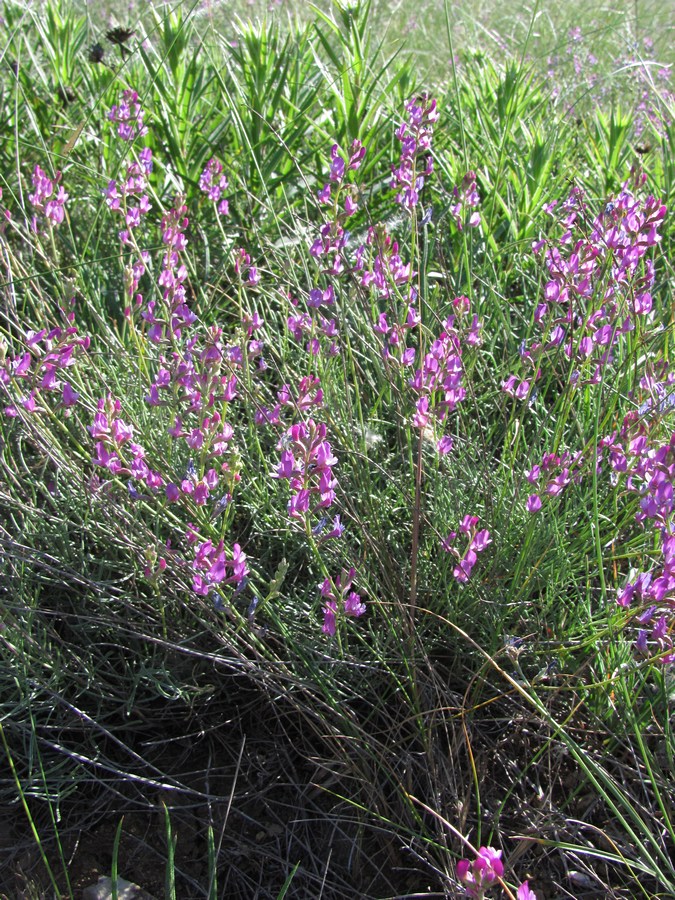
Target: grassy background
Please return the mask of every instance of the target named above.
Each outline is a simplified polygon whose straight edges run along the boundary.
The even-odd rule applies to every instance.
[[[586,477],[533,519],[526,512],[524,471],[555,447],[587,448],[637,405],[634,393],[644,360],[668,357],[672,311],[671,225],[667,219],[656,255],[655,315],[623,348],[602,391],[569,393],[564,361],[554,361],[534,404],[515,405],[499,388],[535,332],[532,318],[545,278],[529,247],[551,225],[542,207],[580,185],[599,211],[636,165],[644,166],[650,190],[672,205],[673,124],[655,127],[638,106],[643,98],[668,121],[673,101],[657,71],[672,62],[672,17],[664,5],[642,4],[589,17],[582,4],[505,10],[503,5],[364,5],[360,8],[241,5],[239,21],[218,4],[98,9],[53,3],[5,6],[0,145],[2,198],[18,225],[3,234],[3,292],[0,331],[11,353],[24,345],[26,330],[58,322],[58,305],[77,297],[77,325],[94,339],[84,365],[73,371],[82,404],[67,418],[58,410],[1,422],[0,585],[3,617],[0,720],[8,767],[0,785],[10,827],[3,839],[7,896],[74,896],[100,874],[120,873],[157,895],[195,897],[459,896],[454,864],[470,844],[502,847],[510,889],[527,875],[538,896],[672,896],[672,679],[661,665],[635,661],[615,589],[654,553],[653,537],[634,525],[637,499],[609,482]],[[234,417],[242,478],[233,507],[215,525],[197,509],[203,527],[245,544],[260,607],[249,617],[250,594],[221,611],[191,593],[189,572],[175,564],[161,581],[143,575],[149,554],[180,535],[179,516],[159,504],[131,502],[122,483],[92,491],[92,446],[86,431],[99,396],[112,390],[156,460],[170,459],[169,418],[144,404],[153,352],[135,345],[123,323],[123,274],[115,221],[101,203],[101,191],[127,162],[104,117],[124,86],[140,92],[156,162],[151,181],[152,204],[162,210],[180,190],[189,206],[191,299],[203,325],[217,324],[241,341],[241,308],[263,314],[270,376],[246,381]],[[339,508],[349,527],[342,544],[321,556],[286,522],[284,487],[271,478],[279,435],[255,429],[248,411],[309,370],[308,359],[285,330],[289,294],[302,297],[322,277],[306,251],[322,219],[314,194],[324,179],[330,146],[361,139],[369,151],[358,176],[362,208],[350,227],[360,241],[371,224],[384,223],[409,254],[412,230],[387,189],[404,102],[422,88],[434,91],[442,115],[434,135],[435,173],[422,200],[434,213],[419,250],[430,329],[449,312],[452,296],[467,294],[484,322],[485,344],[466,358],[470,390],[452,425],[456,448],[445,462],[424,450],[424,492],[415,512],[416,452],[404,377],[389,378],[370,325],[377,303],[348,276],[338,280],[341,356],[316,361],[326,396],[324,415],[339,462]],[[351,562],[370,611],[335,644],[321,635],[316,583]],[[70,196],[68,221],[43,239],[24,229],[34,164],[61,171]],[[469,511],[478,514],[494,538],[467,587],[456,584],[439,540]],[[451,221],[452,189],[470,168],[477,172],[483,226],[459,233]],[[198,177],[212,154],[225,163],[231,215],[219,223],[199,192]],[[263,275],[256,291],[242,291],[233,269],[232,250],[244,245]],[[414,514],[421,520],[415,628],[408,628]],[[136,29],[126,58],[102,38],[109,23]],[[106,48],[106,66],[89,62],[86,50],[97,40]],[[160,239],[156,220],[146,236],[158,266]]]

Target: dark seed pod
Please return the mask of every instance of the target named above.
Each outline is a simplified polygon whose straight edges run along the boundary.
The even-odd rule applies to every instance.
[[[95,64],[99,64],[103,62],[105,53],[103,46],[98,42],[97,42],[89,48],[87,56],[89,61]]]
[[[135,33],[134,31],[120,27],[109,30],[106,34],[106,39],[113,44],[123,47]]]
[[[76,99],[76,95],[73,89],[67,85],[59,84],[56,89],[57,94],[65,106],[72,102]]]

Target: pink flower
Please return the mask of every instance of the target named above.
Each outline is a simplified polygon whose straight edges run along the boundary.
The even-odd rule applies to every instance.
[[[143,124],[144,113],[138,101],[138,94],[134,91],[129,89],[123,91],[121,103],[113,106],[108,115],[108,119],[117,125],[117,134],[124,141],[131,142],[137,137],[147,134],[147,128]]]
[[[96,456],[92,460],[94,464],[108,469],[114,474],[120,472],[122,467],[118,457],[114,452],[107,452],[104,442],[97,442],[95,446],[96,450]]]
[[[340,515],[336,515],[333,521],[330,531],[323,535],[321,535],[321,539],[324,540],[341,537],[346,527],[340,522]]]
[[[408,210],[418,204],[420,192],[424,186],[426,176],[431,174],[433,167],[432,156],[430,152],[433,126],[438,119],[436,101],[424,94],[420,98],[409,101],[405,106],[408,117],[407,122],[402,124],[394,134],[401,143],[401,153],[398,167],[392,167],[391,188],[398,190],[395,201]]]
[[[472,540],[471,547],[477,552],[483,551],[492,541],[488,529],[484,529],[477,532]]]
[[[337,605],[334,600],[328,600],[323,608],[324,618],[322,626],[322,632],[330,636],[334,636],[336,632],[336,617]]]
[[[498,851],[491,848],[481,847],[478,852],[476,859],[472,862],[468,860],[460,860],[457,864],[457,874],[459,879],[464,885],[467,896],[480,900],[484,895],[485,889],[496,883],[504,875],[504,868],[501,859],[502,851]]]
[[[52,198],[55,189],[61,177],[61,173],[57,172],[54,179],[49,179],[41,168],[36,165],[32,178],[34,190],[29,196],[29,200],[38,211],[43,213],[48,220],[54,225],[59,225],[64,221],[64,215],[65,203],[69,196],[62,187],[58,187],[56,197]]]
[[[520,885],[517,891],[517,900],[537,900],[536,894],[530,889],[527,881]]]
[[[511,373],[508,378],[501,383],[501,390],[511,395],[511,396],[515,396],[515,390],[517,382],[517,377]]]
[[[529,513],[535,513],[539,511],[542,506],[542,502],[540,497],[536,494],[531,494],[528,498],[526,505],[526,508]]]
[[[648,292],[643,292],[635,297],[634,302],[634,311],[638,314],[645,314],[651,311],[652,307],[652,295]]]
[[[345,161],[339,153],[339,149],[337,143],[331,147],[331,157],[330,180],[334,182],[339,182],[343,179],[345,171]]]
[[[223,168],[222,163],[215,158],[211,158],[199,178],[199,185],[201,190],[206,193],[211,201],[218,203],[218,213],[222,215],[228,215],[229,209],[227,200],[221,200],[221,193],[228,189],[228,181],[225,175],[222,174]]]
[[[437,450],[440,455],[446,455],[451,452],[453,445],[453,439],[446,435],[439,440],[437,444]]]
[[[78,392],[74,391],[70,384],[68,382],[64,382],[63,389],[63,403],[65,407],[70,407],[76,404],[80,396]]]
[[[468,534],[475,526],[479,520],[477,516],[465,515],[459,527],[461,532]]]
[[[351,590],[344,601],[345,614],[349,616],[358,617],[364,614],[366,610],[365,604],[361,600],[361,596],[357,593]]]
[[[340,608],[345,616],[359,617],[366,612],[366,607],[359,594],[351,589],[355,573],[353,566],[348,572],[343,569],[334,582],[329,578],[325,578],[320,588],[320,594],[326,601],[323,609],[324,619],[322,627],[323,634],[334,635],[337,627],[337,618]]]

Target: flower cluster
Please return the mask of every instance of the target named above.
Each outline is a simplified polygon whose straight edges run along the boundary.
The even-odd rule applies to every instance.
[[[235,273],[242,283],[246,283],[250,286],[256,286],[260,281],[260,275],[256,266],[251,265],[251,260],[249,254],[242,248],[238,248],[235,252]]]
[[[338,354],[338,323],[330,314],[338,299],[336,287],[338,277],[347,270],[346,248],[349,236],[345,229],[346,221],[357,212],[358,191],[349,176],[361,166],[367,149],[356,139],[347,154],[334,144],[330,152],[328,179],[317,194],[320,204],[328,210],[327,220],[319,227],[319,234],[310,247],[310,254],[321,267],[321,283],[309,288],[303,300],[287,295],[293,310],[285,322],[294,341],[304,345],[307,353],[314,357],[324,354],[330,357]],[[291,495],[287,505],[290,518],[302,524],[307,535],[315,547],[331,539],[340,538],[345,530],[338,513],[331,522],[325,512],[334,504],[337,482],[333,471],[337,461],[326,438],[326,425],[310,418],[286,427],[277,448],[281,455],[273,477],[289,481]],[[323,392],[319,379],[311,375],[301,378],[295,387],[285,384],[277,394],[277,402],[273,408],[261,406],[256,413],[256,423],[279,425],[283,409],[305,414],[323,405]],[[324,633],[335,634],[339,602],[330,590],[340,590],[340,577],[334,585],[327,579],[321,593],[327,598],[324,610]],[[358,616],[364,611],[357,594],[348,591],[355,573],[351,570],[342,590],[344,595],[342,607],[347,615]]]
[[[147,453],[143,446],[133,441],[134,427],[120,418],[121,402],[109,395],[99,400],[92,426],[87,426],[91,436],[96,442],[95,446],[96,454],[93,458],[94,465],[108,469],[113,475],[130,476],[129,492],[134,499],[138,499],[138,491],[133,482],[140,482],[153,493],[163,486],[164,480],[160,473],[151,469],[146,462]]]
[[[302,523],[307,534],[315,545],[341,537],[345,529],[338,514],[330,521],[326,512],[334,503],[337,484],[333,469],[338,462],[327,439],[326,425],[310,419],[293,424],[284,432],[277,448],[281,453],[279,462],[272,478],[289,481],[291,493],[287,508],[290,518]],[[302,378],[293,393],[287,384],[278,392],[278,403],[273,410],[264,409],[264,420],[278,425],[281,408],[287,407],[301,413],[322,405],[323,395],[318,377],[307,376]],[[324,610],[324,633],[334,634],[339,603],[333,591],[337,589],[343,600],[342,607],[346,615],[359,616],[365,610],[357,594],[348,591],[355,573],[352,568],[347,579],[336,579],[335,586],[327,579],[322,589],[322,596],[327,598]]]
[[[531,403],[536,395],[533,386],[533,382],[541,376],[541,370],[537,370],[533,377],[519,379],[516,375],[511,374],[501,382],[501,390],[505,393],[514,398],[521,401],[530,398]]]
[[[444,323],[444,329],[425,355],[422,369],[417,369],[409,383],[417,397],[413,425],[422,430],[431,428],[431,423],[442,424],[446,418],[466,396],[466,390],[462,384],[463,371],[462,358],[462,338],[471,347],[481,343],[480,333],[482,326],[475,314],[464,334],[459,330],[470,311],[470,301],[465,297],[458,297],[452,302],[457,314],[449,316]],[[450,452],[453,440],[444,435],[437,443],[438,452],[444,455]]]
[[[667,363],[663,360],[649,361],[639,382],[639,391],[641,398],[638,408],[639,415],[648,422],[652,422],[655,417],[661,417],[675,406],[675,371],[670,371]]]
[[[192,531],[190,536],[196,545],[192,565],[195,573],[193,579],[193,589],[196,594],[207,597],[212,592],[216,598],[216,605],[219,606],[221,594],[216,588],[231,585],[235,585],[235,593],[241,591],[245,586],[249,570],[247,564],[247,557],[238,543],[233,544],[231,558],[228,558],[222,539],[216,546],[210,540],[198,542],[196,532]]]
[[[431,153],[431,147],[433,128],[439,117],[436,101],[424,94],[418,99],[409,100],[405,107],[407,121],[401,124],[395,134],[401,145],[401,152],[398,166],[392,166],[391,189],[397,190],[396,201],[407,210],[417,206],[420,194],[425,184],[425,179],[433,172],[433,159]]]
[[[467,210],[474,210],[469,214],[468,223],[469,227],[477,227],[481,221],[480,213],[475,210],[481,204],[476,183],[476,172],[470,171],[464,177],[460,186],[453,189],[453,196],[454,202],[450,209],[450,213],[455,219],[456,224],[459,230],[462,231]]]
[[[128,248],[129,254],[124,270],[125,291],[127,299],[124,316],[131,317],[133,305],[138,308],[143,304],[143,296],[139,292],[140,283],[151,257],[147,251],[139,249],[134,231],[141,226],[144,218],[152,208],[148,192],[148,177],[152,171],[153,165],[152,151],[147,147],[140,151],[138,160],[128,164],[124,178],[120,181],[110,180],[104,192],[105,200],[109,209],[120,214],[124,220],[124,227],[119,233],[119,238],[123,248]]]
[[[537,487],[537,492],[532,494],[528,498],[526,506],[528,512],[535,513],[542,509],[541,493],[552,497],[559,496],[569,484],[573,482],[579,484],[583,477],[584,454],[580,452],[573,454],[566,450],[562,454],[546,453],[542,456],[541,464],[537,464],[525,472],[525,476],[528,482]]]
[[[130,142],[147,134],[148,130],[144,123],[144,111],[139,101],[137,92],[130,89],[123,91],[122,98],[119,104],[113,106],[108,114],[109,120],[117,125],[117,134],[124,142]]]
[[[335,356],[339,352],[337,343],[338,329],[337,320],[320,315],[314,316],[308,313],[298,313],[287,318],[287,327],[294,340],[300,343],[306,342],[306,350],[313,356],[318,356],[322,351],[322,337],[328,345],[325,351],[328,356]],[[313,309],[317,309],[327,303],[332,303],[333,291],[331,285],[326,291],[322,292],[317,289],[311,291],[308,305]],[[296,307],[299,305],[299,300],[291,300],[292,305]]]
[[[468,542],[462,554],[452,545],[457,538],[457,532],[450,532],[442,543],[443,550],[453,554],[457,561],[457,565],[453,568],[453,575],[459,582],[466,583],[471,576],[473,568],[477,561],[477,554],[481,552],[492,542],[489,531],[485,529],[478,530],[477,526],[480,519],[476,516],[465,515],[459,527],[459,532],[467,536]]]
[[[408,345],[409,333],[420,325],[420,312],[416,305],[417,291],[414,285],[415,272],[410,262],[405,262],[400,255],[398,242],[394,240],[383,225],[369,227],[366,242],[358,247],[353,270],[360,273],[360,283],[364,288],[372,290],[380,300],[402,300],[402,308],[380,312],[373,324],[373,331],[383,339],[382,355],[387,364],[392,363],[405,368],[414,364],[416,349]],[[406,211],[416,207],[426,178],[434,171],[431,150],[433,127],[439,116],[435,100],[425,94],[405,104],[407,119],[395,132],[401,144],[401,152],[398,166],[392,166],[391,188],[399,191],[395,199]]]
[[[74,312],[64,313],[68,326],[26,332],[24,340],[26,349],[20,353],[9,356],[7,345],[0,341],[0,385],[11,401],[4,409],[5,417],[14,418],[18,416],[20,407],[31,414],[40,410],[38,403],[41,392],[60,394],[58,402],[66,410],[78,403],[79,395],[63,377],[64,373],[75,364],[80,355],[90,347],[89,336],[80,337],[74,323]]]
[[[298,412],[307,412],[313,407],[321,407],[323,403],[323,392],[319,377],[311,375],[301,377],[294,392],[289,384],[284,384],[277,394],[279,405],[290,408]]]
[[[617,590],[617,602],[625,608],[636,606],[637,610],[633,620],[638,627],[635,649],[643,656],[658,655],[665,664],[675,660],[672,635],[675,581],[675,432],[665,441],[661,439],[663,417],[675,404],[675,376],[663,361],[649,365],[639,382],[639,396],[644,398],[637,408],[625,416],[620,429],[599,439],[594,457],[591,447],[575,453],[544,454],[541,462],[525,472],[525,478],[539,490],[527,498],[526,509],[534,514],[542,508],[542,495],[559,496],[571,482],[578,484],[587,473],[588,461],[600,475],[607,464],[611,483],[625,494],[637,494],[639,502],[635,521],[654,532],[656,561],[642,571],[633,570],[625,584]]]
[[[157,281],[162,290],[163,310],[161,317],[156,316],[148,303],[148,314],[145,320],[152,324],[148,334],[149,339],[155,341],[180,339],[183,329],[192,325],[196,320],[196,316],[187,303],[186,283],[188,275],[187,268],[183,260],[183,255],[187,246],[186,230],[188,225],[187,208],[182,199],[178,197],[173,207],[164,215],[161,222],[162,238],[166,250],[162,258],[162,267]]]
[[[223,165],[217,158],[212,157],[201,174],[199,180],[199,187],[208,197],[213,203],[217,204],[217,211],[219,215],[228,215],[229,211],[229,204],[227,199],[221,199],[222,194],[228,189],[229,185],[227,178],[223,173]]]
[[[310,247],[310,254],[322,264],[323,276],[336,277],[345,271],[344,251],[349,237],[344,227],[346,220],[357,211],[357,190],[348,180],[348,173],[358,170],[367,150],[359,141],[355,139],[348,155],[344,156],[336,144],[331,149],[329,179],[317,195],[320,203],[330,209],[331,217],[319,227],[319,235]],[[324,351],[329,357],[338,354],[338,329],[337,320],[324,314],[335,302],[335,289],[330,281],[326,287],[314,287],[309,290],[305,302],[308,311],[303,311],[300,299],[289,297],[293,311],[287,318],[287,327],[294,340],[305,345],[307,352],[316,357]]]
[[[291,494],[288,504],[288,512],[291,517],[307,523],[334,503],[337,483],[332,470],[337,461],[326,438],[327,430],[325,424],[311,420],[294,424],[286,431],[278,448],[282,452],[274,477],[280,479],[285,479],[290,482]]]
[[[501,859],[502,851],[487,847],[481,847],[473,861],[462,859],[457,864],[457,876],[464,886],[466,895],[477,900],[482,900],[486,891],[500,880],[504,874],[504,867]]]
[[[501,880],[504,874],[504,866],[501,860],[502,852],[489,847],[481,847],[473,861],[462,859],[457,864],[457,875],[464,887],[465,895],[476,900],[483,900],[486,892]],[[517,889],[517,900],[537,900],[536,894],[530,889],[528,881],[524,881]]]
[[[657,561],[652,567],[640,572],[634,571],[624,586],[617,591],[617,602],[624,607],[638,605],[640,609],[635,618],[639,628],[635,647],[641,655],[660,654],[664,663],[675,661],[672,634],[675,584],[675,432],[666,442],[651,439],[646,425],[636,415],[625,418],[621,431],[604,438],[601,443],[615,478],[624,480],[626,489],[637,494],[639,498],[639,508],[635,518],[646,528],[651,528],[654,533],[657,547]]]
[[[160,356],[160,365],[146,400],[149,405],[157,407],[171,405],[174,419],[167,432],[180,449],[178,457],[183,458],[193,453],[199,454],[199,470],[191,460],[184,474],[178,479],[169,479],[166,488],[166,499],[172,503],[190,500],[199,506],[205,506],[216,492],[221,495],[212,510],[213,517],[223,511],[232,499],[232,493],[240,478],[236,453],[233,449],[234,428],[225,418],[228,406],[238,395],[238,374],[246,366],[251,370],[254,360],[261,352],[262,342],[253,340],[248,343],[248,356],[246,360],[240,346],[223,344],[221,328],[214,326],[203,335],[194,334],[185,340],[183,346],[168,356]],[[226,455],[229,461],[222,461]]]
[[[348,572],[343,571],[334,579],[326,578],[320,588],[320,594],[324,601],[323,614],[324,618],[322,628],[323,633],[332,636],[336,634],[338,616],[342,615],[353,617],[359,617],[366,612],[366,607],[358,593],[351,589],[355,575],[355,568],[350,568]]]
[[[160,229],[163,247],[158,281],[159,297],[145,301],[138,287],[151,259],[148,251],[139,249],[138,231],[150,209],[146,183],[152,170],[152,154],[146,147],[127,168],[124,180],[110,182],[106,191],[107,206],[124,217],[125,229],[119,234],[123,248],[130,248],[126,271],[126,289],[130,304],[124,313],[133,325],[138,315],[142,328],[138,336],[147,355],[145,362],[154,372],[145,401],[154,410],[171,407],[171,419],[166,424],[166,433],[176,448],[155,472],[147,465],[145,449],[132,441],[133,427],[122,422],[119,401],[103,400],[89,433],[97,440],[94,463],[117,475],[131,475],[128,487],[131,499],[151,498],[139,492],[139,481],[154,495],[162,488],[160,497],[192,514],[202,507],[211,523],[228,510],[239,478],[239,459],[233,447],[234,427],[227,420],[228,406],[237,398],[239,378],[257,368],[264,371],[263,344],[254,334],[263,326],[257,313],[243,320],[240,339],[228,345],[219,327],[192,328],[199,321],[188,300],[186,254],[188,218],[186,205],[181,197],[162,215]],[[191,566],[195,593],[214,597],[217,606],[222,605],[222,589],[229,584],[242,590],[247,572],[246,558],[239,544],[234,544],[230,559],[223,544],[199,539],[194,526],[187,527],[187,543],[197,545]],[[227,185],[220,165],[212,159],[200,183],[216,202]],[[138,127],[144,117],[135,97],[129,114]],[[255,272],[242,250],[237,259],[241,271]],[[120,105],[109,118],[120,122]]]
[[[336,143],[330,150],[331,161],[330,165],[329,180],[317,194],[318,198],[322,204],[330,205],[339,203],[341,190],[347,185],[346,178],[347,171],[356,171],[360,166],[367,149],[357,140],[353,140],[347,160]],[[348,187],[344,204],[344,211],[347,217],[353,215],[357,207],[353,192]]]
[[[652,308],[651,288],[654,281],[653,262],[645,257],[648,251],[660,241],[659,229],[667,211],[662,202],[650,195],[642,202],[634,195],[627,180],[618,196],[606,204],[602,212],[589,224],[582,191],[575,186],[560,210],[560,221],[565,230],[557,246],[540,239],[532,247],[537,254],[544,248],[544,260],[548,273],[543,299],[536,308],[534,318],[542,334],[541,338],[521,348],[521,360],[533,371],[535,381],[541,374],[541,361],[546,356],[557,357],[561,351],[572,367],[569,377],[572,386],[600,384],[606,367],[613,361],[613,348],[623,335],[635,329],[635,317],[648,315]],[[528,397],[531,381],[511,375],[502,384],[502,389],[519,399]],[[645,184],[645,175],[635,175],[633,187],[637,190]],[[557,203],[550,203],[547,209],[552,212]],[[575,231],[581,235],[574,240]]]
[[[257,409],[254,417],[255,423],[260,426],[269,424],[274,425],[282,424],[280,416],[283,407],[291,409],[297,412],[307,412],[313,407],[320,408],[323,403],[323,391],[320,385],[320,380],[314,375],[301,377],[294,391],[289,384],[284,384],[277,393],[276,398],[278,402],[271,408],[262,405]],[[284,437],[282,444],[286,441]]]
[[[410,263],[404,263],[400,256],[398,242],[392,239],[383,226],[371,226],[368,231],[366,243],[358,248],[356,253],[355,270],[361,272],[360,283],[365,288],[374,288],[379,298],[388,299],[402,286],[412,282],[415,273],[412,269]],[[411,283],[408,294],[410,301],[414,300],[414,290]],[[367,253],[370,258],[367,265],[366,260]]]
[[[407,306],[406,316],[400,321],[395,321],[390,324],[388,320],[390,315],[382,312],[373,326],[373,331],[387,341],[382,346],[381,354],[385,361],[395,363],[403,367],[408,367],[414,364],[416,356],[416,349],[407,345],[409,333],[419,326],[420,318],[418,309],[412,303]]]
[[[65,213],[65,204],[69,196],[60,184],[61,173],[57,172],[54,179],[50,179],[40,167],[36,164],[32,177],[33,192],[28,194],[28,198],[35,210],[43,214],[49,223],[54,226],[58,226],[64,221]],[[33,230],[37,232],[37,220],[33,217]],[[52,195],[56,189],[56,196]]]
[[[324,271],[329,275],[340,275],[345,269],[343,253],[348,237],[344,227],[346,219],[354,215],[357,209],[356,191],[347,180],[348,172],[358,170],[367,151],[360,141],[354,140],[346,160],[337,145],[332,146],[329,180],[318,193],[318,198],[321,203],[332,208],[332,217],[319,228],[319,236],[310,246],[310,254],[318,260],[323,260]]]

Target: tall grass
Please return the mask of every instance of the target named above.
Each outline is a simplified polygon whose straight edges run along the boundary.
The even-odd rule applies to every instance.
[[[399,15],[367,2],[237,22],[222,32],[215,4],[155,8],[140,18],[120,49],[76,6],[50,0],[42,10],[7,3],[2,98],[2,303],[0,310],[1,735],[8,766],[2,801],[21,818],[7,852],[5,894],[57,892],[72,897],[99,873],[136,881],[155,895],[207,897],[461,896],[486,846],[503,854],[491,875],[495,890],[512,897],[525,880],[537,896],[670,896],[675,888],[673,861],[670,584],[672,227],[650,196],[673,202],[672,96],[654,76],[645,45],[619,66],[608,49],[599,78],[590,64],[542,77],[544,24],[576,51],[597,32],[568,35],[580,20],[554,26],[542,4],[516,22],[498,53],[464,40],[455,8],[412,29],[407,48],[390,41]],[[629,25],[626,16],[597,24],[608,45]],[[420,75],[420,44],[448,60]],[[498,11],[490,25],[473,33],[497,35]]]

